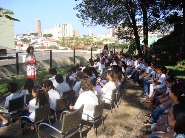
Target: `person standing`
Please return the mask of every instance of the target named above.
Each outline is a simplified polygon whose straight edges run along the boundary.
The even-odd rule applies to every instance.
[[[26,55],[26,59],[25,59],[27,63],[27,69],[26,78],[29,78],[34,79],[38,77],[38,75],[36,71],[36,59],[34,53],[33,55],[34,49],[32,46],[29,46],[26,51],[28,54]]]

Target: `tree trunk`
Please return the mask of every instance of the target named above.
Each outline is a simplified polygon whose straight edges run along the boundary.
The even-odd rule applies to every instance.
[[[147,11],[146,7],[142,2],[141,7],[143,14],[143,35],[144,49],[144,55],[147,56],[148,52],[148,22]]]
[[[181,42],[179,52],[179,54],[181,61],[184,57],[185,59],[184,55],[185,47],[185,2],[184,0],[182,6],[183,4],[183,27],[182,31]]]
[[[142,57],[143,56],[140,45],[140,38],[138,32],[138,28],[136,22],[135,15],[134,13],[131,17],[132,19],[132,23],[134,31],[135,40],[138,52],[139,56]]]

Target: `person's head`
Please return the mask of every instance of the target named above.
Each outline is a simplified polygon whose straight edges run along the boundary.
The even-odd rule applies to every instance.
[[[179,83],[177,84],[173,84],[171,87],[171,89],[169,93],[170,98],[175,102],[179,102],[180,103],[185,104],[185,87],[183,83]]]
[[[44,82],[49,79],[45,77],[42,77],[39,82],[41,83],[39,83],[41,87],[44,87]]]
[[[72,73],[71,69],[70,71],[69,69],[66,73],[66,77],[69,77]]]
[[[90,66],[94,66],[94,61],[92,59],[90,62]]]
[[[57,75],[57,70],[54,68],[50,68],[49,71],[50,75],[54,76]]]
[[[113,51],[110,51],[110,55],[113,55]]]
[[[130,62],[132,59],[132,57],[130,56],[127,58]]]
[[[174,71],[173,70],[169,70],[167,73],[167,78],[171,78],[171,80],[173,80],[174,83],[175,81],[176,76]]]
[[[83,91],[87,91],[92,90],[93,86],[91,80],[88,78],[84,79],[82,79],[81,82],[81,87]]]
[[[164,72],[164,75],[166,71],[166,67],[164,66],[157,66],[156,69],[158,74],[163,74]]]
[[[24,88],[25,90],[26,88],[31,95],[32,90],[34,86],[34,81],[30,78],[27,78],[25,81]]]
[[[79,80],[83,79],[83,72],[79,71],[78,73],[77,71],[77,80]]]
[[[137,56],[133,56],[133,59],[134,61],[139,59],[138,58]]]
[[[48,102],[45,96],[44,95],[45,92],[44,91],[40,85],[35,85],[32,90],[32,94],[33,98],[36,98],[36,106],[39,102],[39,107],[44,106],[48,103]]]
[[[167,78],[166,81],[166,85],[168,88],[172,88],[171,87],[173,84],[173,80],[172,82],[171,78]]]
[[[84,62],[82,60],[80,63],[80,67],[84,67]]]
[[[104,49],[108,50],[108,46],[106,45],[104,45]]]
[[[86,76],[91,76],[92,74],[93,73],[89,71],[89,68],[85,68],[83,71],[83,75]]]
[[[116,83],[118,81],[118,77],[116,73],[112,70],[108,70],[107,73],[107,79],[110,81],[112,81]]]
[[[147,60],[144,62],[144,64],[146,67],[151,66],[151,62]]]
[[[51,80],[47,80],[46,82],[45,80],[44,87],[46,90],[47,91],[52,90],[50,89],[54,89],[53,82]]]
[[[118,66],[121,67],[123,67],[123,63],[120,59],[118,62]]]
[[[185,134],[185,105],[181,104],[177,104],[173,106],[170,110],[168,117],[168,124],[173,130],[174,128],[174,131],[178,134]]]
[[[14,82],[10,82],[9,84],[8,82],[7,88],[8,92],[13,93],[15,93],[17,90],[17,84]]]
[[[63,76],[61,74],[57,74],[55,77],[57,83],[59,83],[59,84],[63,82]]]
[[[143,59],[142,58],[138,58],[138,62],[141,63],[143,62]]]
[[[73,75],[74,72],[75,74],[76,72],[76,67],[71,67],[70,69]]]
[[[28,54],[33,54],[34,50],[34,47],[30,46],[29,46],[26,51]]]

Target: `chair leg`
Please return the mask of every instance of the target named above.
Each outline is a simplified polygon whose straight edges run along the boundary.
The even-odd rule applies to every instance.
[[[55,118],[57,122],[57,115],[55,110]]]
[[[104,131],[105,129],[103,117],[102,115],[101,117],[103,128]]]
[[[38,131],[36,123],[34,123],[35,128],[36,132],[37,134],[38,132]]]
[[[50,116],[48,116],[48,120],[50,125],[51,125]]]
[[[113,102],[114,104],[115,112],[116,110],[116,106],[115,101]]]
[[[79,131],[80,135],[80,138],[82,138],[82,134],[81,130],[82,128],[81,127],[81,123],[80,126],[78,127],[80,127]]]
[[[112,116],[113,114],[112,109],[112,105],[111,104],[113,103],[110,103],[110,105]]]
[[[94,122],[93,123],[94,132],[96,136],[97,138],[97,133]]]

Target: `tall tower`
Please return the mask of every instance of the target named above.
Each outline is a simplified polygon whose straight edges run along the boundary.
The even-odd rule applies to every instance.
[[[38,18],[36,21],[36,33],[40,34],[41,32],[41,22]]]

